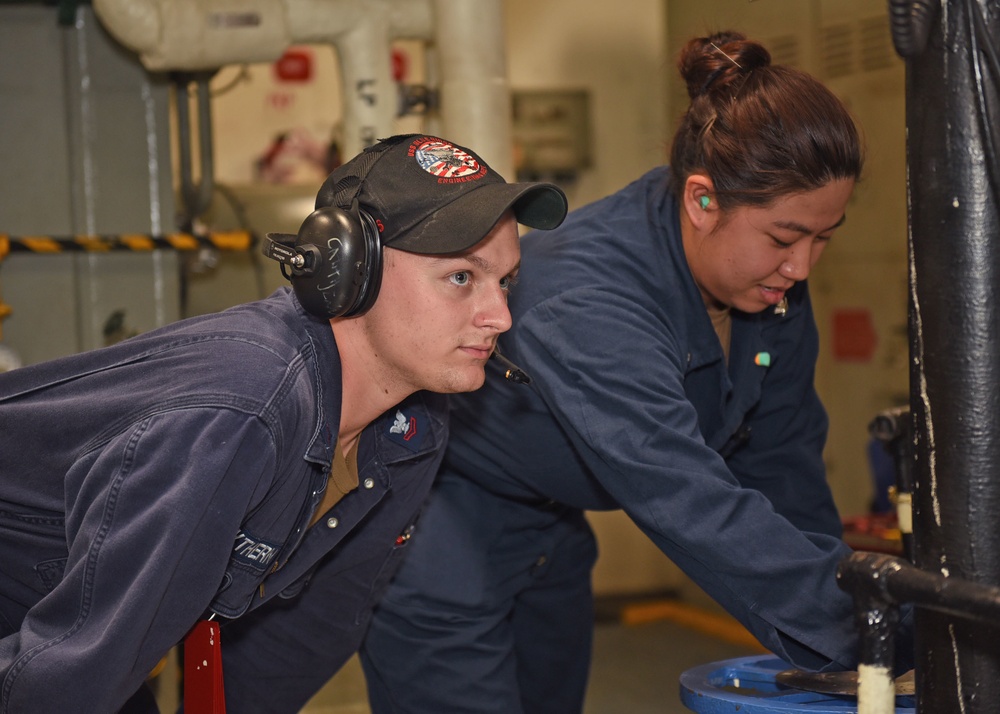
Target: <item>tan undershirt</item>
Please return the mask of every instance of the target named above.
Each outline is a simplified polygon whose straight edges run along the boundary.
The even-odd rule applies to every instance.
[[[710,318],[714,329],[720,341],[727,365],[729,357],[731,338],[731,316],[729,307],[720,309],[709,307],[708,312]]]
[[[358,487],[359,479],[357,461],[357,449],[352,450],[349,456],[345,457],[338,441],[331,465],[331,469],[326,490],[323,499],[317,508],[309,525],[313,525],[345,495]]]

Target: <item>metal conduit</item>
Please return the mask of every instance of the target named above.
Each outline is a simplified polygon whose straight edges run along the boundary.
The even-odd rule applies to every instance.
[[[180,178],[180,195],[184,209],[182,224],[188,228],[193,220],[204,212],[210,205],[214,188],[214,163],[211,118],[211,105],[209,81],[214,72],[176,73],[172,76],[175,89],[175,103],[177,119]],[[192,154],[191,118],[189,112],[190,95],[189,86],[195,84],[195,103],[197,111],[199,174],[196,181],[193,171]]]

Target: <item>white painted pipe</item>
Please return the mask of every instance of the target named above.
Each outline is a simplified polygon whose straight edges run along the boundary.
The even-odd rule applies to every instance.
[[[285,11],[281,0],[93,0],[93,9],[101,23],[118,41],[138,54],[143,65],[151,71],[187,71],[210,70],[235,62],[276,61],[292,41],[288,31]]]
[[[340,34],[348,31],[364,21],[365,15],[378,14],[388,26],[392,38],[430,39],[432,35],[433,17],[429,0],[280,0],[285,4],[291,36],[299,43],[327,43]]]
[[[434,20],[435,52],[440,74],[440,87],[442,132],[445,136],[473,149],[495,170],[509,180],[514,180],[511,108],[506,61],[503,7],[502,0],[434,0]]]
[[[391,72],[391,42],[397,38],[433,39],[434,47],[429,55],[437,65],[428,74],[439,79],[440,127],[427,127],[473,149],[505,178],[514,179],[509,91],[504,40],[502,0],[93,0],[94,11],[113,37],[137,53],[146,69],[191,71],[216,69],[226,64],[276,60],[290,44],[319,43],[334,45],[340,61],[344,95],[344,156],[352,156],[377,139],[392,134],[399,107],[398,89]]]
[[[428,0],[288,0],[288,14],[291,33],[296,41],[332,44],[338,53],[344,96],[343,119],[344,127],[342,152],[345,157],[353,156],[379,139],[394,134],[394,122],[399,110],[398,88],[392,74],[391,57],[391,41],[403,37],[428,40],[431,35],[432,17]]]

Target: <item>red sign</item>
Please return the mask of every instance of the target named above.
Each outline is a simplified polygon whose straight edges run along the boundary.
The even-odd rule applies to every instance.
[[[312,80],[313,70],[313,58],[311,52],[305,49],[297,48],[289,48],[275,63],[274,67],[277,78],[282,81],[293,82],[306,82]]]
[[[832,321],[832,348],[834,360],[841,361],[868,362],[873,358],[878,340],[870,311],[864,308],[842,308],[833,310]]]
[[[395,82],[402,82],[407,78],[409,67],[409,58],[407,54],[401,50],[393,48],[391,55],[392,76]]]

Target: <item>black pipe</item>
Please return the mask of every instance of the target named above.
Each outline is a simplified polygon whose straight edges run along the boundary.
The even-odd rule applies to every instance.
[[[894,670],[895,650],[895,631],[899,623],[900,605],[911,603],[926,612],[943,614],[952,625],[967,623],[975,627],[1000,621],[1000,587],[982,585],[922,570],[903,559],[875,553],[857,552],[840,562],[837,574],[838,584],[854,596],[856,618],[861,635],[859,671],[863,666],[871,669],[867,676],[885,678],[884,684],[888,687]],[[942,699],[939,681],[917,676],[918,712],[969,711],[982,712],[995,711],[997,702],[985,698],[979,682],[971,682],[972,697],[956,692],[952,698],[962,697],[962,708],[940,708]],[[859,705],[866,705],[870,711],[882,711],[886,702],[863,702],[865,691],[859,686]],[[876,686],[873,691],[879,693],[884,688]]]
[[[889,7],[891,29],[895,49],[902,58],[914,57],[924,51],[933,20],[936,14],[936,10],[940,5],[940,0],[890,0]]]
[[[855,616],[860,634],[859,671],[862,665],[883,670],[887,679],[893,675],[895,655],[895,632],[899,619],[899,604],[885,589],[884,578],[880,577],[884,564],[899,560],[889,556],[872,553],[857,552],[841,561],[838,566],[837,579],[838,585],[853,596],[855,603]]]
[[[979,584],[929,572],[912,565],[904,559],[883,554],[856,551],[839,563],[837,578],[842,588],[857,595],[861,601],[880,608],[894,608],[907,603],[969,621],[993,623],[1000,622],[1000,587]]]
[[[942,0],[942,12],[934,13],[923,48],[914,43],[906,65],[906,98],[910,279],[910,407],[914,417],[914,564],[929,576],[958,583],[991,587],[1000,585],[1000,366],[1000,274],[997,137],[1000,120],[1000,69],[994,49],[1000,15],[995,0]],[[993,622],[971,621],[923,603],[915,611],[918,712],[994,713],[1000,705],[1000,631]],[[909,5],[927,9],[928,2]],[[896,11],[906,3],[893,2]]]
[[[898,524],[901,535],[903,556],[908,560],[913,560],[912,530],[912,496],[914,487],[913,466],[913,437],[912,416],[908,407],[896,407],[879,412],[869,425],[869,432],[886,450],[891,456],[894,468],[895,492],[892,499],[895,503]]]

